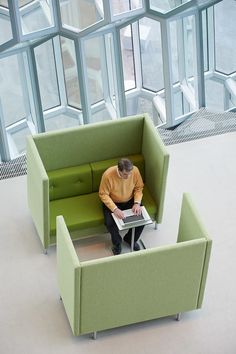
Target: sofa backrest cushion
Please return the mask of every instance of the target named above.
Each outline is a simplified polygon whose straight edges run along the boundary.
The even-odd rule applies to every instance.
[[[85,164],[87,165],[77,166],[50,171],[48,172],[49,182],[49,196],[50,200],[54,200],[76,196],[83,194],[87,194],[92,192],[92,177],[91,168],[89,164]]]
[[[58,131],[39,134],[33,136],[33,138],[44,166],[47,171],[68,167],[86,164],[92,161],[99,161],[132,154],[141,153],[144,116],[136,116],[112,121],[107,121],[81,126],[77,128],[69,128]]]
[[[91,165],[93,184],[93,190],[94,192],[98,191],[100,183],[102,176],[106,169],[117,164],[119,158],[114,158],[116,159],[110,159],[97,162],[94,162],[89,165]],[[121,156],[128,158],[132,161],[134,165],[138,167],[141,174],[144,179],[145,172],[144,157],[140,154],[134,154],[136,155]]]

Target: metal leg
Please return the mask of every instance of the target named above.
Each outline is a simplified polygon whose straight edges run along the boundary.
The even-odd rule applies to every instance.
[[[177,313],[179,314],[176,314],[175,319],[176,321],[180,321],[180,319],[181,313]]]
[[[139,239],[139,241],[144,249],[146,249],[146,247],[142,239]]]
[[[96,340],[97,336],[97,332],[96,331],[92,333],[92,339],[95,340]]]
[[[48,249],[44,249],[43,251],[46,256],[48,253]]]
[[[158,223],[155,221],[154,229],[157,230],[158,228]]]
[[[131,243],[131,252],[133,252],[134,248],[134,240],[135,232],[135,228],[132,228],[132,232]]]

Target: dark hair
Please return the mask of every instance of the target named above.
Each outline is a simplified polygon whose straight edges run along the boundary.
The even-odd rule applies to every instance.
[[[126,171],[130,172],[133,168],[133,164],[129,159],[125,158],[121,158],[118,162],[118,170],[122,172],[125,171]]]

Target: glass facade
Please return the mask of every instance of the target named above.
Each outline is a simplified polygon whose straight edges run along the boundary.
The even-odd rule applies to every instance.
[[[148,112],[156,126],[167,128],[175,126],[202,107],[217,111],[234,110],[236,106],[236,55],[235,50],[236,27],[235,23],[236,7],[236,0],[127,0],[123,1],[83,0],[20,0],[16,1],[0,0],[0,147],[0,158],[3,162],[25,153],[25,135],[59,129]]]

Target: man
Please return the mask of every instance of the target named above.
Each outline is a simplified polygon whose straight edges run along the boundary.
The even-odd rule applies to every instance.
[[[117,166],[109,167],[104,173],[101,180],[99,191],[100,198],[103,203],[103,208],[105,223],[106,226],[111,235],[112,244],[113,244],[112,250],[114,255],[117,255],[121,253],[121,247],[122,239],[119,233],[119,230],[111,214],[114,213],[117,218],[123,219],[124,215],[123,210],[128,209],[132,209],[133,213],[137,215],[141,215],[141,202],[143,193],[142,192],[144,186],[141,175],[137,167],[133,166],[133,164],[128,158],[123,158],[118,161]],[[143,230],[144,226],[135,227],[134,246],[134,250],[137,251],[141,249],[137,242]],[[130,229],[124,237],[124,241],[131,245],[132,229]]]

